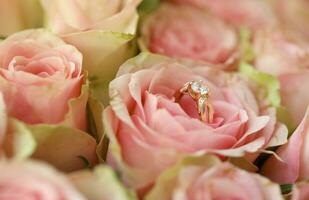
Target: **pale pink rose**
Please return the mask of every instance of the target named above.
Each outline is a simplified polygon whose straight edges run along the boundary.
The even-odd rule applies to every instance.
[[[70,101],[74,100],[81,95],[81,88],[83,83],[82,66],[82,55],[75,47],[68,45],[48,31],[39,29],[40,30],[28,30],[14,34],[0,43],[0,90],[3,94],[9,115],[25,122],[33,124],[42,123],[48,123],[53,124],[63,122],[68,114],[70,125],[78,128],[85,129],[86,125],[85,114],[87,98],[81,98],[77,100],[73,104],[69,106]]]
[[[196,6],[208,10],[215,15],[223,19],[237,27],[247,26],[254,29],[258,29],[262,27],[273,26],[276,22],[276,18],[273,12],[271,5],[267,1],[263,0],[170,0],[182,4],[188,4]]]
[[[93,0],[89,1],[67,0],[66,1],[60,0],[41,0],[42,5],[48,17],[48,25],[53,32],[60,34],[65,34],[75,32],[94,30],[104,30],[120,32],[132,32],[131,27],[130,27],[134,21],[137,21],[136,10],[137,5],[139,4],[141,0]]]
[[[117,165],[122,170],[129,185],[135,188],[142,188],[152,183],[162,170],[173,164],[184,155],[211,152],[225,156],[240,157],[248,153],[247,161],[253,161],[257,154],[267,147],[279,145],[286,142],[287,128],[276,120],[276,109],[259,100],[261,90],[251,81],[239,74],[230,74],[214,68],[201,65],[182,63],[161,56],[144,53],[127,62],[121,67],[117,78],[110,83],[110,95],[111,99],[110,106],[106,108],[104,115],[105,127],[111,142],[110,147],[110,162]],[[211,124],[200,121],[195,102],[188,96],[184,96],[179,103],[175,102],[174,95],[187,81],[202,80],[206,82],[211,91],[211,102],[215,111],[214,120]]]
[[[309,184],[306,182],[302,183],[300,183],[294,186],[292,196],[292,200],[308,200],[309,198]]]
[[[279,185],[274,183],[259,175],[242,170],[229,163],[225,163],[209,164],[209,161],[204,161],[204,163],[199,160],[190,161],[189,159],[184,165],[169,169],[163,173],[151,191],[145,199],[146,200],[171,200],[169,199],[178,200],[226,200],[283,200],[283,196],[281,194]]]
[[[45,164],[33,161],[29,161],[19,162],[14,161],[10,162],[2,161],[0,163],[0,200],[8,200],[6,199],[14,200],[26,199],[47,200],[66,200],[70,199],[79,200],[86,200],[72,185],[66,177],[55,170],[49,166]]]
[[[279,30],[269,30],[257,32],[254,38],[253,44],[255,55],[255,61],[254,66],[259,70],[277,76],[281,84],[281,91],[282,103],[288,110],[291,115],[291,119],[293,119],[293,123],[297,125],[301,120],[304,114],[309,101],[309,95],[306,88],[308,87],[309,83],[308,74],[309,76],[309,44],[298,38],[296,38],[292,35],[286,32],[282,32]]]
[[[282,184],[286,184],[293,183],[297,181],[309,179],[309,108],[307,111],[302,121],[289,139],[288,143],[280,147],[276,152],[277,154],[282,160],[279,160],[274,156],[267,160],[262,169],[262,173],[271,179],[277,182]]]
[[[235,31],[233,28],[222,21],[211,16],[201,10],[185,6],[178,6],[170,4],[162,4],[158,10],[157,10],[143,22],[141,30],[142,34],[142,38],[140,40],[140,45],[142,49],[145,48],[151,52],[158,53],[172,57],[179,58],[184,58],[219,64],[229,64],[235,60],[237,47],[237,36]]]
[[[254,37],[253,44],[254,51],[256,55],[255,62],[255,67],[259,70],[277,76],[284,74],[296,72],[303,69],[309,69],[309,47],[308,43],[304,42],[300,38],[296,38],[286,32],[275,29],[269,29],[265,30],[256,32]]]
[[[298,37],[302,37],[308,40],[309,34],[309,30],[307,24],[308,24],[309,12],[309,2],[306,0],[277,0],[275,5],[277,15],[280,20],[280,25],[288,31],[292,32],[298,36]]]

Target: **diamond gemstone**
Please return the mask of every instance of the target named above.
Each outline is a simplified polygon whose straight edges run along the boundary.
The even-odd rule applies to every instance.
[[[193,81],[191,84],[191,89],[196,93],[200,93],[202,95],[208,94],[209,92],[209,88],[204,84],[201,82]]]

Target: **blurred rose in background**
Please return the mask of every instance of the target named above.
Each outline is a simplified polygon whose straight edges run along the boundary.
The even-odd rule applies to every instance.
[[[281,194],[279,185],[270,181],[262,176],[242,170],[229,163],[221,163],[213,157],[208,157],[203,157],[198,159],[188,158],[162,173],[154,187],[145,198],[147,200],[168,200],[173,199],[177,200],[182,199],[190,200],[203,199],[229,200],[236,199],[247,200],[252,199],[275,200],[284,200]]]
[[[205,10],[222,19],[230,23],[239,28],[245,26],[255,30],[266,27],[273,26],[277,20],[272,8],[271,2],[266,0],[170,0],[170,1],[182,4],[192,5],[200,8]]]
[[[186,6],[167,4],[163,4],[143,21],[141,29],[142,36],[139,41],[140,46],[142,50],[148,50],[151,52],[165,55],[176,58],[189,59],[216,64],[223,64],[222,68],[228,68],[230,64],[232,64],[236,58],[238,44],[238,40],[236,30],[231,26],[227,24],[223,21],[196,8]]]
[[[254,66],[259,70],[276,76],[280,82],[280,90],[282,103],[287,109],[291,117],[293,125],[295,126],[299,124],[305,113],[309,100],[309,94],[307,91],[309,84],[309,43],[301,37],[297,37],[289,32],[278,29],[269,29],[255,32],[255,35],[253,39],[253,47],[255,55]]]
[[[44,163],[39,162],[35,161],[26,161],[22,162],[16,161],[6,161],[0,160],[0,168],[1,172],[0,177],[0,199],[31,199],[44,200],[49,199],[58,200],[65,199],[84,200],[86,199],[82,194],[77,191],[66,177],[62,174],[51,167]]]
[[[43,12],[39,0],[0,0],[0,36],[5,37],[16,32],[26,29],[31,28],[37,28],[43,26]]]

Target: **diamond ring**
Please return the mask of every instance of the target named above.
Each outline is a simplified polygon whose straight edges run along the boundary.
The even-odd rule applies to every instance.
[[[204,82],[200,80],[201,81],[191,81],[184,84],[185,85],[178,90],[177,90],[174,96],[176,102],[179,102],[183,95],[188,95],[196,102],[198,111],[200,118],[200,120],[204,122],[211,123],[213,122],[214,111],[213,107],[209,101],[210,94],[210,90]]]

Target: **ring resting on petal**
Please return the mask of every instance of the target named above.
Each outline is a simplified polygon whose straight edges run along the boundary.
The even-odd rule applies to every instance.
[[[213,106],[212,105],[209,100],[210,94],[210,90],[204,82],[200,80],[201,81],[191,81],[184,84],[185,85],[178,90],[177,90],[174,96],[176,102],[179,102],[183,95],[189,95],[196,103],[198,111],[200,118],[200,120],[204,122],[211,123],[213,122],[214,112]]]

